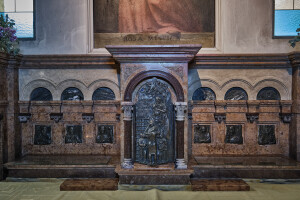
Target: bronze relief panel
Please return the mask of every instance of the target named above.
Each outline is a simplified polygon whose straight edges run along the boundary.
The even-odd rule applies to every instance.
[[[137,101],[135,107],[135,122],[134,120],[135,128],[135,161],[139,163],[154,166],[167,163],[174,162],[175,158],[174,141],[174,108],[171,97],[170,86],[165,82],[156,78],[152,78],[142,83],[135,93]]]

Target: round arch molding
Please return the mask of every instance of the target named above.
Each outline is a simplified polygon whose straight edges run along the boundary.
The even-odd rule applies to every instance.
[[[184,94],[183,89],[181,85],[177,79],[172,75],[168,73],[162,71],[156,70],[152,70],[150,71],[146,71],[138,73],[129,83],[126,88],[124,95],[124,101],[132,101],[132,94],[137,85],[143,81],[147,79],[149,79],[155,77],[159,78],[169,83],[173,88],[175,92],[176,96],[178,102],[183,102],[184,100]]]

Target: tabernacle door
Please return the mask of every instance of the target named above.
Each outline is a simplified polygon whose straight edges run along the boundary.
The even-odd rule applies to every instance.
[[[156,78],[152,78],[145,81],[140,84],[137,87],[134,93],[136,101],[135,108],[135,162],[152,166],[169,163],[174,163],[175,159],[174,114],[174,107],[172,101],[172,87],[166,82]]]

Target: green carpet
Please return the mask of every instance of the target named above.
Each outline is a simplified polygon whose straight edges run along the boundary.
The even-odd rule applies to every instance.
[[[157,190],[153,190],[140,192],[124,191],[110,191],[88,192],[60,192],[59,187],[63,180],[53,179],[43,181],[27,182],[0,182],[0,199],[3,200],[67,200],[75,200],[79,199],[90,200],[96,199],[129,200],[137,199],[146,200],[158,200],[162,199],[171,200],[209,200],[214,199],[219,200],[237,200],[235,199],[251,200],[255,199],[262,200],[300,200],[300,182],[288,182],[280,181],[274,182],[270,181],[262,183],[258,180],[248,180],[247,182],[251,188],[249,192],[181,192],[183,191],[175,192],[165,192]],[[287,184],[279,184],[281,183],[289,183]]]

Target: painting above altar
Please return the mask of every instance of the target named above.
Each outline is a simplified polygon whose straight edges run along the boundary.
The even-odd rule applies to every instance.
[[[171,0],[94,0],[93,14],[94,24],[94,48],[102,48],[106,45],[154,45],[159,44],[163,45],[174,44],[202,44],[204,47],[211,48],[215,46],[215,0],[180,0],[182,1]]]

